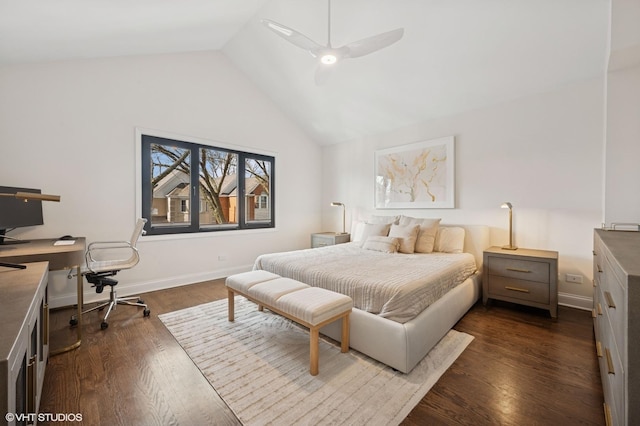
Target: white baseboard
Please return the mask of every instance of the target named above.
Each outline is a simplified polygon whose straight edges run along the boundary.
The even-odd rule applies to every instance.
[[[559,305],[565,306],[578,309],[584,310],[591,311],[593,307],[593,299],[590,297],[582,296],[566,293],[558,293],[558,301]]]
[[[217,270],[204,273],[171,277],[165,279],[145,281],[135,283],[127,282],[123,287],[118,286],[118,296],[123,297],[131,295],[135,295],[201,282],[223,278],[238,273],[249,271],[252,269],[252,265]],[[49,308],[57,308],[77,305],[77,294],[66,294],[55,297],[50,297],[49,304]],[[98,294],[87,286],[84,293],[84,303],[92,303],[110,298],[107,288],[102,294]]]

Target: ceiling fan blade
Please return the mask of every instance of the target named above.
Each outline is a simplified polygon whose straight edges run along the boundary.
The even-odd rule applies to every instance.
[[[400,40],[403,36],[404,32],[404,28],[400,28],[373,36],[354,42],[347,44],[340,49],[347,48],[348,50],[343,57],[355,58],[369,54],[386,47]]]
[[[276,34],[293,44],[301,48],[309,51],[314,56],[316,51],[324,47],[297,31],[276,22],[266,19],[261,19],[261,23]]]
[[[315,76],[315,82],[316,86],[320,86],[326,83],[330,77],[333,73],[336,64],[329,65],[319,64],[316,69]]]

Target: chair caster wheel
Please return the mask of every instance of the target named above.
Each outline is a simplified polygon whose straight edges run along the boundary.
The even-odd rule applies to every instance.
[[[69,321],[70,326],[76,326],[78,324],[78,320],[76,318],[72,317]]]
[[[145,309],[143,312],[143,316],[145,317],[149,317],[150,315],[150,311],[149,309]]]
[[[139,298],[137,301],[137,303],[142,304],[144,304],[144,300]]]
[[[108,328],[108,323],[104,321],[101,324],[101,329],[104,330],[107,328]]]

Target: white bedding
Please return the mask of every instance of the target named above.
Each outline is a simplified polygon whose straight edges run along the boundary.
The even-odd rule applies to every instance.
[[[441,253],[419,254],[384,253],[361,248],[359,243],[348,243],[312,249],[262,255],[255,260],[254,269],[262,269],[303,282],[312,286],[320,287],[348,295],[353,299],[354,307],[403,324],[412,319],[450,290],[472,275],[477,270],[474,255],[467,253]]]

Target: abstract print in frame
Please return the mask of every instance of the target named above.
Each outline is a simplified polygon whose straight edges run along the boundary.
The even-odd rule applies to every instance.
[[[375,207],[379,209],[432,208],[455,208],[454,189],[454,137],[450,136],[376,151],[375,156]]]

